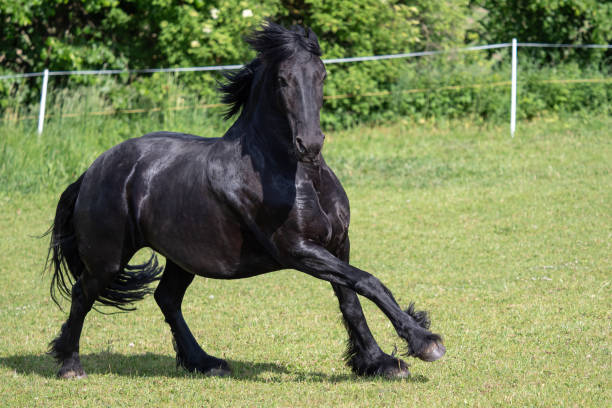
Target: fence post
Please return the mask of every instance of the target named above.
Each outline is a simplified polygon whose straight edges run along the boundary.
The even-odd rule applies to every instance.
[[[43,75],[43,82],[41,92],[40,109],[39,113],[38,126],[38,134],[41,135],[43,130],[45,111],[47,91],[48,79],[49,73],[48,69],[45,69]]]
[[[516,38],[513,38],[512,43],[512,63],[511,86],[511,112],[510,125],[511,137],[514,137],[516,126],[516,107],[517,103],[516,99],[517,87],[517,42]]]

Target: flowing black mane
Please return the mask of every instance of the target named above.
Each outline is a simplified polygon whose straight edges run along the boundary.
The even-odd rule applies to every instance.
[[[267,22],[260,29],[253,32],[250,36],[246,38],[246,42],[257,52],[257,57],[238,71],[223,74],[228,82],[219,86],[222,96],[222,102],[230,106],[224,116],[226,120],[237,114],[246,103],[248,99],[255,70],[263,63],[273,66],[290,57],[300,49],[305,50],[317,56],[321,56],[321,50],[316,35],[310,29],[295,25],[288,29],[272,22]]]

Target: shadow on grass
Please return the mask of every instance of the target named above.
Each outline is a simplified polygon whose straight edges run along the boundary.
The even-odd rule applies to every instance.
[[[88,374],[109,374],[132,377],[207,378],[199,374],[190,373],[176,366],[176,360],[171,356],[148,353],[136,355],[128,355],[106,352],[81,355],[82,365]],[[233,374],[228,378],[232,379],[271,383],[290,382],[324,382],[335,383],[339,382],[380,381],[403,381],[415,383],[425,383],[429,381],[427,377],[420,375],[412,376],[405,379],[391,380],[379,378],[360,378],[348,372],[348,367],[346,374],[335,374],[331,375],[319,372],[308,372],[295,369],[290,369],[283,365],[275,363],[265,363],[249,362],[227,359]],[[35,375],[51,378],[55,378],[58,367],[51,356],[44,354],[32,355],[34,354],[0,357],[0,365],[20,374]]]

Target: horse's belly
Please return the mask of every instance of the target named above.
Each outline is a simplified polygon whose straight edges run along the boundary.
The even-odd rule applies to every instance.
[[[222,211],[212,211],[203,206],[198,216],[187,217],[184,215],[174,222],[155,231],[149,230],[147,240],[150,246],[186,270],[200,276],[223,279],[234,279],[252,276],[278,269],[278,265],[257,242],[236,220],[226,216]]]

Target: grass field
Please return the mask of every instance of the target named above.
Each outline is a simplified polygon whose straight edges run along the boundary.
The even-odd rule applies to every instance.
[[[352,263],[379,276],[404,307],[411,301],[431,312],[433,330],[444,335],[448,354],[439,362],[427,363],[410,359],[412,378],[394,381],[354,377],[341,361],[346,336],[331,285],[290,270],[230,283],[198,278],[187,292],[184,307],[186,320],[207,352],[228,359],[235,374],[228,378],[206,378],[175,368],[170,332],[151,296],[140,303],[136,312],[107,316],[92,312],[86,321],[81,344],[82,362],[90,377],[79,381],[62,381],[55,378],[56,366],[45,350],[66,316],[48,298],[49,276],[41,275],[48,241],[36,238],[50,226],[59,193],[73,176],[84,169],[96,155],[129,134],[130,124],[106,121],[88,127],[69,124],[53,124],[41,138],[0,126],[0,254],[0,406],[434,406],[547,406],[605,407],[612,402],[612,117],[578,116],[567,118],[545,118],[519,125],[517,136],[511,140],[506,126],[478,126],[461,121],[432,124],[401,123],[373,128],[364,127],[328,135],[324,154],[345,185],[352,203]],[[365,299],[366,315],[377,340],[387,352],[404,347],[383,314]],[[174,129],[199,133],[198,126],[177,121]],[[149,132],[145,120],[132,124],[135,134]]]

